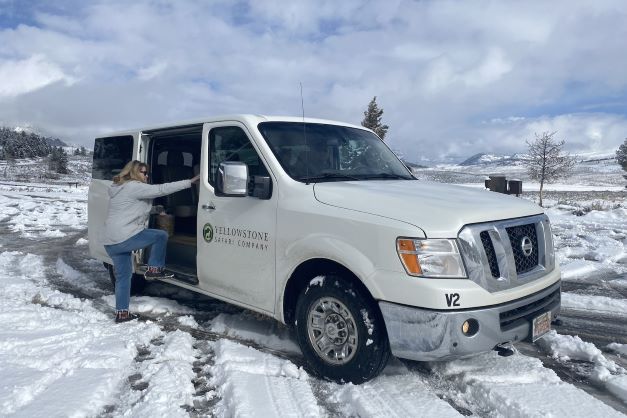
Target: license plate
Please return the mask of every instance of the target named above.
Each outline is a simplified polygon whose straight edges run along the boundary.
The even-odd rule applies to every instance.
[[[532,341],[534,342],[542,336],[551,330],[551,311],[548,311],[534,318],[532,322]]]

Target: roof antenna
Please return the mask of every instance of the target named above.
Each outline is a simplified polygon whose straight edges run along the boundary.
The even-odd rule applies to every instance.
[[[302,113],[303,125],[304,123],[305,114],[304,107],[303,90],[302,82],[299,82],[300,86],[301,104]]]

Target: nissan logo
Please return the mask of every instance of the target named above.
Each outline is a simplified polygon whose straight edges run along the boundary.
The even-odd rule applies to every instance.
[[[531,239],[528,236],[524,236],[521,241],[521,248],[523,253],[527,258],[531,255],[533,251],[533,247]]]

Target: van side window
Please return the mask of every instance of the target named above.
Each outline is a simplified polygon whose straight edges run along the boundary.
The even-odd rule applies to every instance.
[[[215,187],[217,180],[218,167],[221,162],[228,161],[240,161],[247,164],[250,178],[254,176],[269,176],[268,171],[244,131],[238,127],[219,127],[211,130],[209,134],[209,170],[210,176],[209,181],[211,185]]]
[[[92,170],[92,179],[110,180],[121,171],[125,164],[129,162],[132,158],[133,144],[133,137],[129,135],[123,136],[100,138],[95,139]]]

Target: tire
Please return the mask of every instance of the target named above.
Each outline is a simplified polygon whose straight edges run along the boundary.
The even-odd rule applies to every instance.
[[[131,280],[131,287],[130,291],[131,295],[141,295],[147,283],[143,276],[137,274],[133,274]],[[116,279],[114,270],[113,265],[107,263],[103,263],[109,274],[110,279],[114,290],[115,288]]]
[[[324,378],[340,383],[351,382],[357,384],[365,382],[377,376],[384,368],[390,358],[390,349],[384,322],[374,300],[347,280],[336,274],[329,274],[322,281],[318,280],[305,287],[299,297],[296,308],[296,330],[297,338],[305,359],[316,374]]]

